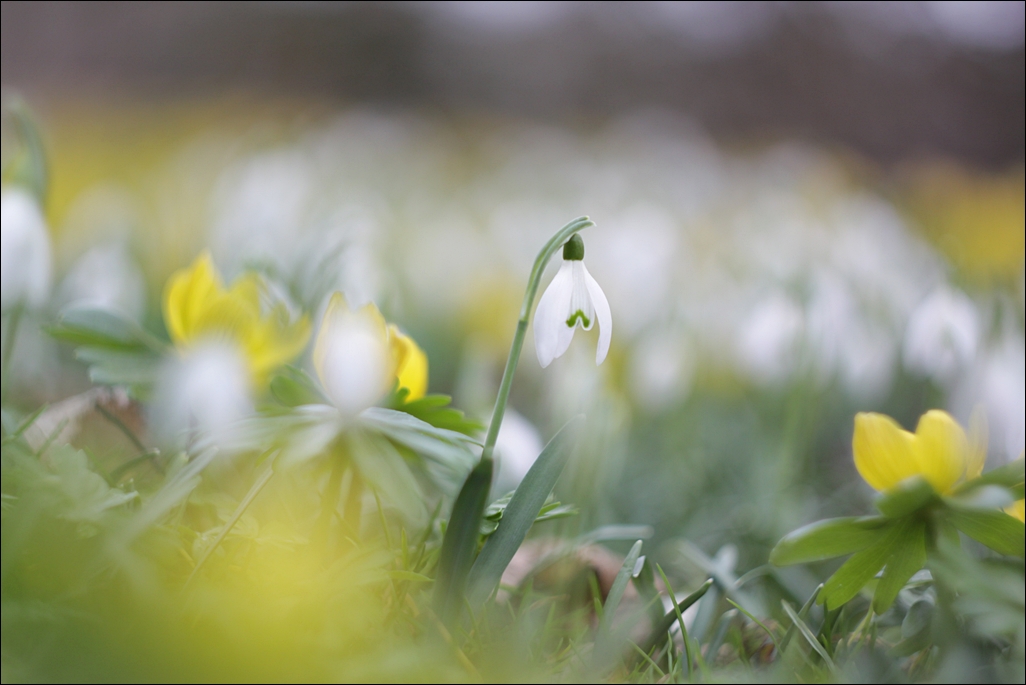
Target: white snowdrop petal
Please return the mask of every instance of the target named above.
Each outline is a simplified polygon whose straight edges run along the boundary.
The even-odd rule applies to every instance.
[[[4,190],[0,202],[0,254],[2,287],[0,291],[1,306],[5,311],[20,303],[33,307],[42,306],[49,294],[51,271],[51,249],[49,236],[43,216],[35,199],[26,191],[19,189]]]
[[[599,338],[596,353],[596,364],[601,364],[607,356],[610,345],[612,329],[611,311],[606,297],[601,288],[582,263],[582,267],[584,278],[599,328]]]
[[[534,337],[536,351],[540,365],[545,368],[568,347],[573,331],[565,325],[565,313],[569,308],[573,290],[572,264],[565,261],[543,294],[536,309],[534,319]],[[569,332],[568,339],[564,330]]]
[[[571,298],[565,319],[569,327],[574,328],[579,322],[585,330],[590,330],[595,322],[595,314],[588,288],[586,279],[587,271],[582,260],[572,261],[573,288]],[[582,319],[578,314],[583,315]]]

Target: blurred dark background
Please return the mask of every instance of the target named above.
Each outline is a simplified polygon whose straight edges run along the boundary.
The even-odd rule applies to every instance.
[[[36,98],[80,96],[163,100],[241,92],[327,100],[336,104],[369,103],[447,113],[470,112],[585,125],[641,107],[683,113],[715,137],[741,145],[785,137],[850,148],[884,164],[909,158],[944,157],[984,168],[1005,168],[1024,160],[1024,2],[823,3],[575,3],[571,2],[419,3],[305,2],[238,3],[2,2],[2,84]]]

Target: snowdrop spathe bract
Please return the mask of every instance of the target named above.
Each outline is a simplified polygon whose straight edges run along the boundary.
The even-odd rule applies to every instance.
[[[601,364],[607,356],[611,338],[612,325],[609,304],[602,290],[583,263],[584,245],[581,236],[574,234],[563,247],[563,264],[540,299],[534,318],[534,337],[536,350],[540,364],[544,368],[568,350],[578,323],[585,330],[590,330],[597,320],[599,327],[599,339],[596,352],[596,364]]]
[[[176,272],[169,280],[165,291],[164,308],[165,323],[172,340],[179,349],[185,351],[213,340],[225,341],[237,347],[247,363],[254,385],[261,386],[272,370],[296,357],[305,347],[310,335],[310,324],[305,314],[294,321],[282,302],[265,312],[261,300],[264,285],[256,274],[244,274],[226,289],[209,253],[204,251],[189,268]]]
[[[51,274],[51,244],[45,221],[38,203],[28,191],[17,188],[5,188],[0,197],[0,255],[2,286],[0,290],[1,305],[4,312],[22,304],[32,308],[45,304],[49,294]]]
[[[344,415],[351,416],[373,405],[383,398],[394,385],[406,390],[406,402],[422,398],[427,390],[428,370],[427,356],[411,338],[401,333],[395,325],[389,325],[373,302],[351,311],[342,293],[334,293],[322,320],[313,352],[313,361],[319,379],[329,399]]]

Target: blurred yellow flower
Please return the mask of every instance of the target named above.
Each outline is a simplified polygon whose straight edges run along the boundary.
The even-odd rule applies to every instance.
[[[313,355],[314,366],[323,387],[334,405],[346,414],[355,414],[372,405],[383,397],[395,383],[408,390],[407,402],[425,396],[428,379],[428,364],[426,355],[411,338],[401,333],[395,325],[389,325],[373,303],[369,303],[356,311],[351,311],[342,293],[335,293],[328,304],[318,333]]]
[[[262,384],[270,371],[296,357],[305,347],[310,335],[310,324],[305,314],[293,323],[284,305],[278,304],[268,312],[262,311],[260,294],[262,286],[256,274],[244,274],[226,289],[209,253],[205,250],[190,266],[173,274],[166,285],[164,297],[164,318],[170,337],[177,347],[186,349],[201,341],[214,340],[228,341],[238,346],[245,358],[255,384]]]
[[[1026,500],[1020,499],[1005,510],[1008,514],[1021,521],[1026,523]]]
[[[389,338],[391,351],[396,363],[396,374],[399,388],[405,388],[409,391],[405,401],[412,401],[422,397],[426,394],[428,379],[428,361],[426,355],[413,339],[405,335],[393,324],[388,327]]]
[[[932,409],[921,417],[914,434],[905,430],[890,417],[873,413],[860,413],[856,416],[853,446],[855,464],[861,476],[877,491],[886,491],[908,478],[921,475],[939,494],[947,494],[961,481],[979,477],[984,464],[985,449],[971,448],[964,429],[946,412]]]

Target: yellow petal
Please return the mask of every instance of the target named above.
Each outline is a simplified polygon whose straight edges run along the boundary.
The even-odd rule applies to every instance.
[[[1016,502],[1005,510],[1008,514],[1021,521],[1026,523],[1026,500],[1021,499]]]
[[[988,448],[988,438],[989,432],[985,414],[981,406],[977,406],[973,411],[970,418],[969,443],[969,453],[966,468],[965,479],[969,480],[979,477],[982,473],[986,460]]]
[[[275,310],[261,321],[245,341],[247,353],[254,374],[259,378],[265,377],[269,372],[296,357],[303,351],[310,336],[310,325],[308,317],[304,315],[294,322],[290,323],[288,314],[282,306],[281,311]]]
[[[186,343],[195,337],[195,323],[207,302],[224,288],[208,251],[203,251],[189,267],[178,271],[171,276],[165,289],[164,306],[165,324],[174,343]]]
[[[164,311],[166,326],[173,341],[179,346],[187,346],[201,338],[226,340],[238,346],[245,355],[255,383],[260,386],[270,370],[288,361],[301,352],[309,337],[309,321],[304,317],[292,324],[284,308],[277,308],[266,316],[262,315],[260,297],[263,286],[259,276],[247,274],[237,279],[227,291],[209,253],[205,250],[191,266],[174,274],[169,281],[165,293]]]
[[[946,412],[938,410],[930,410],[921,417],[916,430],[916,459],[918,463],[918,471],[933,487],[939,493],[947,493],[965,476],[970,454],[968,440],[962,427]]]
[[[426,392],[428,383],[428,360],[426,355],[413,339],[401,333],[395,325],[389,325],[390,345],[397,364],[396,372],[399,388],[406,388],[409,392],[406,401],[414,401],[424,396]]]
[[[855,428],[853,440],[853,449],[855,465],[860,474],[870,486],[879,491],[884,491],[896,485],[903,480],[919,473],[916,453],[915,436],[904,430],[892,419],[884,415],[873,413],[858,413],[855,418]]]

